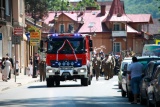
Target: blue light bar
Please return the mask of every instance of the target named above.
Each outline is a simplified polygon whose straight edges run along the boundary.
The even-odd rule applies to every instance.
[[[58,34],[56,33],[54,34],[51,35],[53,36],[58,36]]]
[[[79,33],[75,33],[74,36],[80,36],[80,34]]]

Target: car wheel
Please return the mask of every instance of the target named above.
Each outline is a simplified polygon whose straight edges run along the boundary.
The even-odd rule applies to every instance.
[[[121,93],[122,97],[125,97],[126,95],[126,93],[123,89],[122,87],[121,89]]]
[[[154,105],[150,102],[149,98],[147,98],[147,107],[154,107]]]
[[[142,99],[142,95],[140,95],[140,103],[141,105],[145,105],[146,103],[146,101],[143,97]]]
[[[133,96],[132,92],[128,92],[128,101],[132,102],[133,100]]]

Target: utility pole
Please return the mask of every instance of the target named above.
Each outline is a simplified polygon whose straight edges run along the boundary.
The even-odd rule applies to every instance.
[[[36,74],[37,68],[36,60],[35,57],[36,59],[35,52],[35,46],[33,46],[33,64],[32,62],[33,66],[33,73],[32,78],[37,78]],[[32,15],[33,18],[34,16],[34,26],[36,26],[36,5],[35,0],[34,1],[34,9]],[[34,30],[34,32],[35,32],[35,31]]]

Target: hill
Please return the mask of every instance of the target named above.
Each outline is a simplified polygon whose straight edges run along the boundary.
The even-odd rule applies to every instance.
[[[123,0],[125,5],[125,12],[129,14],[140,14],[138,13],[152,14],[152,17],[155,18],[160,18],[160,10],[158,10],[158,8],[160,5],[160,1],[154,0]]]

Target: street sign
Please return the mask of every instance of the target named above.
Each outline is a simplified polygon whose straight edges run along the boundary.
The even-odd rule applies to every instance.
[[[23,36],[23,27],[14,27],[14,35],[17,36]]]
[[[30,45],[33,46],[38,46],[40,42],[40,33],[38,32],[31,32],[30,35]]]
[[[20,44],[21,38],[21,36],[12,36],[12,44]]]

